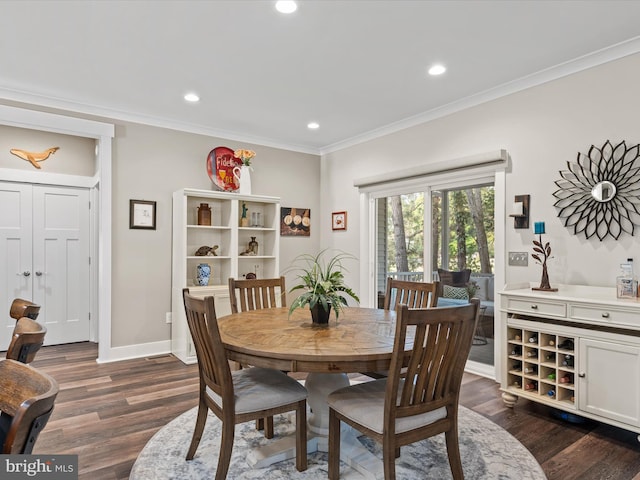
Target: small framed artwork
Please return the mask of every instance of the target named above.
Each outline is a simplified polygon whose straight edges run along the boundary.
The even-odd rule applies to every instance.
[[[130,229],[145,229],[156,230],[156,201],[130,200]]]
[[[295,236],[310,237],[311,219],[310,209],[304,208],[282,207],[281,210],[281,217],[280,230],[281,236]]]
[[[347,214],[346,210],[341,212],[332,212],[332,230],[346,230],[347,226]]]

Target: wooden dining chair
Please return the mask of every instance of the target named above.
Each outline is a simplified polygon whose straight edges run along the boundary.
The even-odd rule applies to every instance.
[[[387,280],[386,291],[383,308],[386,310],[395,310],[397,305],[404,304],[411,308],[431,308],[437,306],[438,296],[437,297],[438,287],[438,282],[431,283],[406,281],[394,279],[390,277]]]
[[[25,317],[36,320],[39,314],[41,306],[30,301],[19,298],[15,298],[12,302],[10,309],[10,317],[16,320]]]
[[[46,424],[53,410],[54,404],[59,388],[57,382],[50,376],[28,365],[8,359],[0,361],[0,426],[0,445],[2,445],[2,454],[30,454],[40,433]]]
[[[6,358],[18,361],[24,363],[31,363],[35,357],[36,354],[43,344],[47,329],[37,322],[24,316],[17,321],[13,331],[12,338],[6,353]]]
[[[229,290],[231,305],[231,312],[235,313],[266,308],[286,307],[286,297],[285,276],[280,277],[268,279],[255,279],[237,280],[233,278],[229,278]]]
[[[285,276],[278,277],[280,278],[262,279],[251,279],[237,280],[233,278],[228,278],[231,313],[237,313],[252,310],[256,310],[267,308],[286,307],[286,297]],[[260,419],[256,421],[256,430],[265,430],[265,434],[269,439],[273,434],[273,426],[272,419]],[[245,368],[250,365],[236,363],[236,368]]]
[[[411,308],[433,308],[437,306],[438,297],[437,293],[439,286],[438,282],[429,283],[398,280],[388,276],[385,295],[383,309],[388,310],[395,310],[397,305],[404,304]],[[373,372],[360,372],[363,374],[372,378],[377,379],[385,378],[389,375],[387,371],[377,371]]]
[[[194,342],[198,363],[200,383],[198,412],[193,437],[186,456],[186,460],[192,460],[201,440],[209,409],[222,421],[221,443],[215,480],[224,480],[227,476],[234,440],[235,424],[263,418],[273,418],[273,415],[296,410],[296,469],[303,472],[307,467],[306,389],[297,381],[278,370],[254,367],[231,372],[226,351],[219,332],[213,296],[198,298],[190,295],[187,289],[183,289],[183,297],[188,326]]]
[[[394,346],[388,378],[363,383],[336,390],[328,396],[329,412],[329,480],[339,479],[340,449],[340,421],[344,422],[382,444],[384,476],[385,480],[395,480],[395,458],[399,455],[400,447],[444,432],[449,462],[454,479],[464,479],[458,441],[458,410],[459,394],[464,368],[470,349],[479,311],[479,300],[473,298],[470,304],[432,309],[410,309],[405,304],[398,307]],[[406,344],[408,327],[415,327],[414,339],[409,350]]]

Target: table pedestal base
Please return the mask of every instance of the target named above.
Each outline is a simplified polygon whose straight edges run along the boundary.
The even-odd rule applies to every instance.
[[[321,452],[328,452],[328,434],[329,410],[326,399],[330,393],[350,384],[346,374],[309,373],[305,385],[309,393],[308,402],[311,412],[308,418],[308,436],[307,447],[308,453]],[[342,422],[341,435],[341,460],[358,472],[366,479],[377,480],[384,478],[381,460],[376,457],[359,442],[358,437],[360,433]],[[253,449],[247,457],[247,462],[254,468],[263,468],[281,461],[295,458],[295,436],[292,435],[271,441],[258,449]],[[295,413],[290,415],[295,418]]]

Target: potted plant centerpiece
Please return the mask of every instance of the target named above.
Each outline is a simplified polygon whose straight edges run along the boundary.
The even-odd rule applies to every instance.
[[[296,309],[308,305],[311,312],[313,324],[328,324],[329,314],[333,306],[337,319],[343,307],[348,305],[346,295],[359,302],[359,298],[352,289],[344,283],[343,260],[358,260],[354,256],[344,252],[340,252],[330,258],[326,258],[327,250],[323,250],[316,255],[302,254],[295,258],[290,269],[297,272],[297,278],[300,282],[289,291],[304,290],[304,292],[293,301],[289,310],[289,315]]]

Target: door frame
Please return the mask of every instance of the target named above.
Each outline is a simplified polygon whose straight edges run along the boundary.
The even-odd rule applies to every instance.
[[[111,284],[112,270],[111,266],[112,170],[112,139],[115,133],[114,125],[83,119],[19,108],[0,105],[0,124],[14,127],[62,134],[94,139],[96,143],[96,171],[93,177],[0,168],[0,181],[35,184],[88,188],[91,202],[90,219],[90,252],[92,260],[90,271],[91,280],[90,299],[91,325],[91,340],[98,342],[98,363],[112,361],[111,334]]]
[[[505,149],[477,155],[441,162],[428,163],[419,167],[396,171],[389,175],[382,174],[358,180],[353,183],[359,189],[360,203],[360,248],[360,257],[369,261],[360,261],[360,304],[369,307],[376,306],[376,258],[375,254],[376,226],[376,213],[375,204],[376,198],[414,191],[425,191],[425,235],[431,235],[431,194],[433,187],[446,185],[451,186],[484,181],[492,178],[494,186],[494,283],[496,291],[504,286],[506,276],[505,253],[506,203],[506,171],[509,165],[509,156]],[[468,360],[466,367],[467,371],[493,379],[501,379],[501,363],[496,361],[494,367]],[[500,316],[495,316],[494,358],[499,358],[499,345],[503,344]],[[431,272],[433,268],[430,255],[425,255],[424,272]],[[496,302],[495,311],[500,311],[499,302]]]

